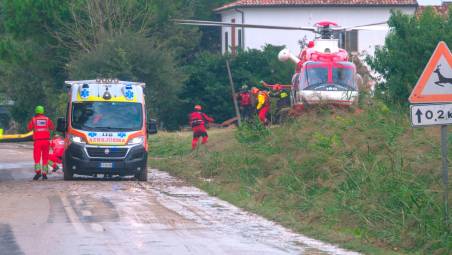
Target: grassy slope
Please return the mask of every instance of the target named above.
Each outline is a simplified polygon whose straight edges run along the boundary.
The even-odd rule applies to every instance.
[[[412,129],[405,114],[392,113],[383,105],[378,104],[359,114],[327,109],[308,113],[290,123],[269,130],[259,127],[246,127],[239,130],[213,130],[209,133],[211,138],[209,145],[196,153],[190,151],[191,133],[164,133],[151,139],[152,154],[151,165],[184,178],[211,193],[248,210],[255,212],[295,230],[313,237],[338,243],[344,247],[372,254],[446,254],[451,245],[451,239],[447,240],[443,223],[442,192],[438,130],[434,128],[424,129]]]

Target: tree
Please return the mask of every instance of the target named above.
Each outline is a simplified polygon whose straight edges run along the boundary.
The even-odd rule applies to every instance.
[[[194,9],[194,13],[193,17],[196,19],[205,20],[220,20],[220,15],[212,10],[221,6],[226,3],[231,2],[230,0],[195,0],[193,5]],[[201,27],[199,28],[202,34],[198,48],[200,50],[207,50],[213,52],[217,52],[221,50],[221,37],[219,36],[221,33],[221,27],[211,27],[207,26],[205,27]]]
[[[196,28],[188,29],[170,22],[170,18],[191,16],[192,12],[192,0],[177,0],[173,1],[157,0],[76,0],[72,1],[50,0],[23,1],[19,0],[6,0],[1,2],[0,29],[0,89],[17,102],[13,108],[13,116],[23,127],[27,119],[31,116],[34,105],[40,104],[45,105],[49,113],[56,116],[58,111],[64,108],[64,100],[63,81],[69,77],[67,67],[77,62],[79,69],[88,54],[101,54],[109,46],[114,47],[118,44],[127,49],[128,53],[113,52],[117,55],[111,56],[110,60],[120,57],[130,58],[130,52],[138,53],[144,49],[149,50],[138,60],[144,63],[134,62],[133,67],[148,66],[150,61],[161,62],[164,66],[153,65],[149,75],[143,70],[137,75],[137,68],[132,72],[123,65],[116,67],[118,69],[108,71],[111,75],[119,74],[123,77],[146,78],[147,84],[153,84],[155,78],[163,87],[149,93],[160,100],[164,97],[156,95],[168,88],[169,102],[167,110],[164,104],[157,105],[152,109],[163,116],[163,112],[170,112],[174,110],[171,102],[178,102],[172,96],[173,88],[183,83],[182,75],[174,69],[178,63],[183,63],[197,45],[200,34]],[[118,39],[129,35],[141,41],[134,46],[141,47],[146,37],[151,43],[143,48],[130,49],[132,42],[124,42],[130,38]],[[166,85],[165,80],[174,82]],[[105,67],[101,68],[96,70],[106,71]],[[150,58],[145,60],[144,55]]]
[[[389,22],[391,31],[387,38],[383,47],[376,50],[375,57],[368,59],[368,62],[373,69],[382,75],[385,81],[379,87],[379,95],[385,99],[388,103],[404,105],[408,103],[407,99],[439,41],[444,41],[452,46],[452,11],[449,11],[449,17],[447,18],[440,16],[434,12],[432,8],[427,8],[419,17],[403,14],[400,12],[393,12]]]
[[[153,116],[158,118],[165,127],[171,129],[177,128],[177,119],[174,114],[178,111],[180,101],[177,96],[185,77],[178,67],[171,52],[167,50],[163,50],[153,41],[140,34],[128,32],[102,42],[95,49],[88,53],[81,51],[79,55],[74,56],[68,67],[70,78],[75,80],[84,79],[94,79],[98,77],[116,78],[129,81],[138,81],[146,83],[146,98],[148,110]]]
[[[0,25],[0,90],[5,92],[8,97],[16,102],[12,109],[13,118],[19,122],[19,126],[24,130],[26,121],[30,118],[36,105],[44,105],[51,116],[57,116],[61,102],[62,82],[65,78],[64,61],[69,54],[65,49],[58,47],[48,31],[56,28],[55,16],[61,19],[67,14],[66,1],[56,0],[38,0],[34,1],[4,0],[0,6]]]
[[[35,105],[44,105],[51,112],[55,112],[57,101],[50,95],[55,95],[52,72],[47,71],[49,66],[45,58],[41,57],[47,55],[46,50],[41,48],[36,43],[29,41],[22,41],[19,43],[11,38],[1,38],[3,39],[0,43],[0,68],[1,86],[11,100],[15,101],[15,105],[12,109],[12,117],[24,127],[24,125],[34,112]]]
[[[205,103],[219,120],[226,119],[234,115],[226,71],[225,58],[219,54],[219,28],[200,28],[177,25],[171,20],[177,18],[217,19],[213,9],[229,1],[225,0],[77,0],[70,1],[56,0],[6,0],[0,2],[0,92],[4,93],[16,102],[13,108],[13,116],[23,127],[28,118],[32,116],[34,105],[45,105],[52,118],[64,113],[65,102],[64,79],[88,79],[100,77],[115,77],[127,80],[142,81],[148,84],[147,91],[150,110],[157,117],[169,128],[174,128],[186,122],[186,113],[191,110],[193,102]],[[291,65],[277,62],[277,48],[269,47],[263,51],[252,50],[240,53],[232,62],[233,73],[237,88],[245,82],[255,85],[262,79],[271,82],[290,82]]]

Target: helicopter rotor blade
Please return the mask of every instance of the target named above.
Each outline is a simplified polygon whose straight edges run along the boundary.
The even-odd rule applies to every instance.
[[[361,30],[373,30],[371,31],[378,30],[388,30],[387,24],[387,20],[383,22],[373,23],[369,24],[353,26],[345,27],[333,28],[333,30],[338,31],[342,31]],[[384,26],[385,25],[387,26]]]
[[[359,27],[351,29],[352,30],[369,31],[387,31],[389,30],[389,26],[385,25],[376,25],[378,26],[373,26]],[[351,30],[347,30],[345,31],[349,31]]]
[[[301,27],[279,26],[264,25],[246,24],[237,23],[219,22],[214,21],[194,20],[186,20],[176,19],[172,21],[184,25],[205,26],[230,27],[235,26],[233,27],[251,28],[266,29],[287,30],[299,30],[308,31],[316,33],[317,32],[316,28],[312,27]]]

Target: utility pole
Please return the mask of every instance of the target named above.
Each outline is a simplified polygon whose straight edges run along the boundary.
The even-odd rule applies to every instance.
[[[230,66],[229,60],[226,60],[226,65],[228,73],[231,89],[234,106],[235,107],[236,115],[238,119],[238,125],[241,126],[241,117],[236,96],[233,79],[231,71]]]

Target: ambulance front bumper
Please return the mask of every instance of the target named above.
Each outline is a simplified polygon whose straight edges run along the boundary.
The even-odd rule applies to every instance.
[[[147,152],[143,145],[129,146],[120,146],[116,147],[110,146],[94,146],[72,143],[66,151],[65,158],[65,169],[69,169],[72,173],[80,175],[107,174],[126,176],[137,174],[147,167]]]

